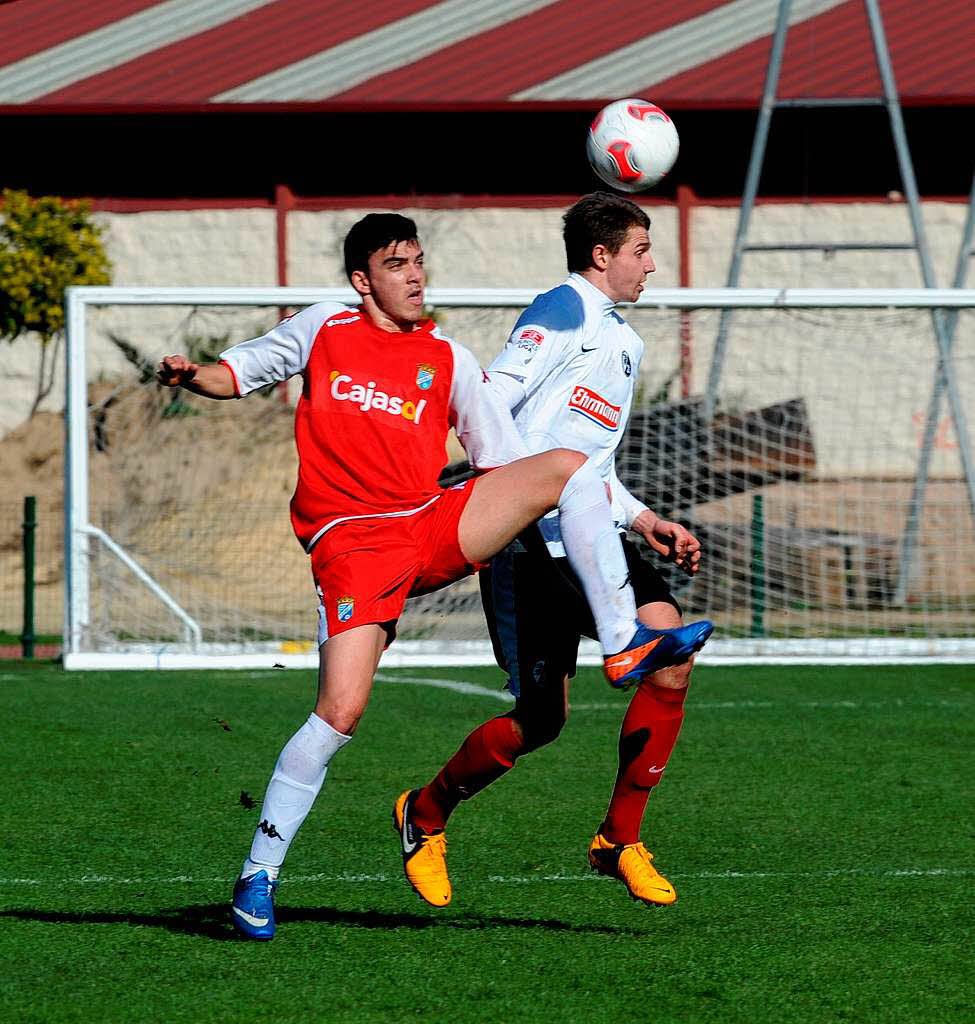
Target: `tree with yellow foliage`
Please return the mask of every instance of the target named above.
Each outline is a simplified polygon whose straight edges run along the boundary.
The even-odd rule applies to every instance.
[[[57,355],[64,335],[65,315],[65,288],[75,285],[102,285],[110,283],[111,266],[104,250],[101,228],[92,221],[90,203],[51,197],[33,198],[23,191],[4,190],[0,204],[0,337],[12,341],[27,333],[35,333],[40,337],[41,353],[35,398],[31,410],[31,417],[53,386]]]

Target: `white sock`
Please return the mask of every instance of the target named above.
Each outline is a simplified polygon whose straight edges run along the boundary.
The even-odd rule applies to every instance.
[[[264,864],[260,864],[253,862],[248,857],[245,861],[240,873],[240,878],[246,878],[260,871],[263,871],[267,874],[269,881],[276,881],[280,871],[280,867]]]
[[[623,649],[633,636],[637,617],[634,594],[629,582],[625,558],[603,482],[594,467],[587,461],[569,478],[559,498],[560,530],[568,559],[581,582],[596,624],[597,632],[604,654],[613,654]]]
[[[248,860],[244,864],[242,877],[255,871],[273,869],[275,878],[293,839],[310,810],[324,782],[328,764],[333,756],[351,737],[338,732],[313,712],[281,751],[265,794],[260,823],[256,831]]]

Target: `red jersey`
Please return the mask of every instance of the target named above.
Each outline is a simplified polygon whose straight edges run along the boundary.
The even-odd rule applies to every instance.
[[[496,399],[472,353],[441,334],[432,320],[424,320],[410,333],[387,332],[378,327],[362,310],[324,301],[289,318],[265,335],[222,352],[221,359],[232,372],[238,397],[262,386],[301,373],[304,381],[296,411],[295,434],[299,460],[298,483],[291,503],[292,521],[297,537],[308,551],[331,526],[352,518],[409,515],[440,497],[437,479],[444,465],[447,433],[453,426],[473,465],[480,470],[500,465],[527,454],[506,407]]]

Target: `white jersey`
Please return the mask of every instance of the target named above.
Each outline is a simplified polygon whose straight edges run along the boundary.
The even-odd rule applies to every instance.
[[[503,350],[489,366],[489,375],[511,407],[514,420],[530,451],[534,454],[560,447],[578,450],[587,455],[611,490],[614,516],[620,528],[628,526],[645,507],[623,488],[615,472],[615,454],[628,421],[644,346],[643,341],[614,309],[615,303],[582,276],[573,273],[563,284],[538,296],[519,318]],[[564,555],[555,512],[540,523],[550,551],[555,556]],[[513,379],[521,389],[510,386]]]

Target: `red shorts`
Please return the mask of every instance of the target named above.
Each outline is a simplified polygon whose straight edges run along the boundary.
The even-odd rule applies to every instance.
[[[407,598],[436,590],[484,567],[481,563],[470,563],[462,553],[457,539],[459,519],[473,491],[474,479],[441,492],[437,499],[413,514],[390,517],[372,517],[341,522],[323,535],[311,552],[312,573],[319,596],[319,645],[329,638],[357,626],[375,623],[387,624],[390,643],[395,634],[395,625]]]

